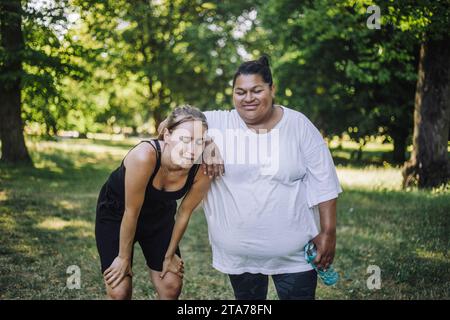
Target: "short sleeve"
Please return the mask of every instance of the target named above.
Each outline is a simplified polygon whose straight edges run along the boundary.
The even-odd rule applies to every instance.
[[[323,139],[320,133],[308,119],[304,119],[304,131],[302,135],[302,143],[301,147],[306,169],[305,184],[306,182],[307,203],[310,208],[315,206],[322,202],[337,198],[342,191],[337,175],[335,166],[330,152],[326,143]]]
[[[228,111],[220,110],[215,110],[213,111],[204,111],[203,113],[207,119],[208,127],[210,129],[219,129],[226,122],[228,114]]]

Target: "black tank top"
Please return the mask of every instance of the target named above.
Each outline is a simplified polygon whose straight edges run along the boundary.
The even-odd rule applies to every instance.
[[[141,214],[157,216],[175,214],[177,205],[176,200],[181,199],[190,189],[194,181],[194,178],[200,165],[195,163],[190,170],[185,184],[181,189],[174,191],[165,191],[157,189],[153,185],[153,181],[161,165],[161,148],[158,140],[153,138],[155,145],[146,140],[141,141],[138,145],[144,142],[149,143],[154,149],[156,145],[156,165],[153,173],[150,178],[146,188],[144,201],[141,210]],[[113,202],[113,207],[118,210],[115,214],[123,215],[125,200],[125,175],[126,169],[124,165],[124,160],[122,160],[121,165],[111,173],[107,181],[104,186],[106,193],[106,201]]]

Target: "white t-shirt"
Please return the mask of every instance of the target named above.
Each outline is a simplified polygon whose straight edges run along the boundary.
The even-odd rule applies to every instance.
[[[246,272],[268,274],[294,273],[313,269],[304,259],[304,245],[319,233],[317,204],[335,198],[342,192],[331,155],[320,133],[310,121],[301,113],[283,106],[283,117],[269,133],[256,133],[248,129],[236,110],[226,111],[208,111],[204,113],[207,118],[209,128],[208,132],[218,146],[225,163],[225,176],[214,180],[203,204],[213,256],[213,267],[225,274],[240,274]]]

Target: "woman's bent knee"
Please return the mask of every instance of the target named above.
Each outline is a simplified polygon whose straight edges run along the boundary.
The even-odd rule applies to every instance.
[[[159,298],[163,300],[174,300],[178,299],[181,293],[182,285],[182,279],[176,275],[171,273],[167,273],[164,279],[159,279],[153,282],[157,291]]]
[[[129,277],[125,277],[121,282],[121,283],[114,288],[109,287],[111,286],[106,285],[107,287],[107,294],[109,299],[114,300],[130,300],[132,296],[132,291],[131,278]]]

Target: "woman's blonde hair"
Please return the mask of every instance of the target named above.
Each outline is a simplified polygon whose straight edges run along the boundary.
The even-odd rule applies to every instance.
[[[179,124],[189,121],[201,121],[202,125],[208,128],[207,124],[207,120],[204,114],[198,109],[189,105],[183,105],[175,108],[169,116],[159,125],[158,130],[158,139],[162,140],[164,135],[164,129],[168,129],[171,133]]]

